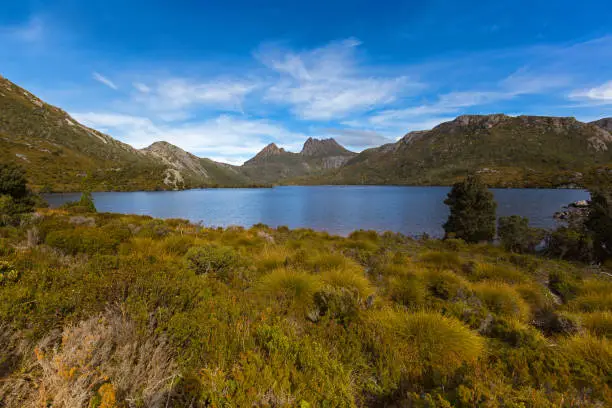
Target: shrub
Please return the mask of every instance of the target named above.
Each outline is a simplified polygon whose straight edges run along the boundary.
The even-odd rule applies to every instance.
[[[588,235],[582,230],[571,227],[561,227],[548,235],[546,239],[546,251],[549,256],[569,260],[576,260],[584,262],[591,262],[593,258],[594,243],[592,237]]]
[[[79,227],[72,230],[65,230],[53,231],[47,234],[45,241],[46,244],[62,251],[67,254],[74,255],[81,253],[91,255],[98,253],[107,254],[114,253],[117,249],[121,241],[101,229],[89,227]]]
[[[497,205],[492,194],[481,181],[477,176],[469,176],[463,181],[455,184],[449,193],[447,199],[443,202],[450,207],[450,215],[447,222],[443,226],[447,237],[455,238],[459,238],[471,243],[483,241],[489,241],[494,238],[495,232],[496,209]]]
[[[373,294],[374,291],[369,281],[362,270],[357,268],[353,269],[348,268],[346,269],[337,268],[324,272],[320,275],[323,282],[332,287],[335,288],[345,289],[356,294],[358,299],[364,299]]]
[[[214,273],[220,276],[228,276],[229,273],[240,265],[240,256],[230,247],[220,246],[209,244],[203,246],[193,247],[188,250],[185,256],[188,267],[198,275],[203,274]]]
[[[545,233],[543,230],[529,227],[529,220],[525,217],[513,215],[508,217],[500,217],[498,221],[498,233],[501,242],[506,250],[519,253],[533,253],[545,237]]]
[[[81,195],[79,201],[70,201],[63,204],[61,208],[69,211],[73,213],[93,213],[97,212],[91,192],[86,190]]]
[[[0,285],[12,283],[16,282],[19,278],[19,273],[13,265],[8,262],[4,261],[0,261]]]
[[[498,318],[493,321],[487,330],[487,335],[503,340],[514,347],[529,346],[544,339],[541,333],[534,328],[523,323],[517,319],[511,318]]]
[[[479,299],[482,300],[490,311],[502,317],[515,318],[520,321],[526,321],[530,315],[530,309],[528,305],[514,288],[507,284],[496,282],[484,282],[473,285],[474,292]]]

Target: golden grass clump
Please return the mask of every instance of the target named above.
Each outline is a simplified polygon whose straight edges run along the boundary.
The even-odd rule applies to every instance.
[[[374,327],[374,331],[383,329],[378,335],[377,342],[386,343],[391,348],[397,350],[395,357],[401,360],[404,371],[410,376],[415,376],[419,377],[426,374],[450,375],[464,364],[474,363],[482,353],[484,349],[484,339],[457,320],[434,312],[420,311],[413,313],[385,309],[370,313],[367,317],[368,324]]]
[[[585,333],[573,336],[562,340],[560,344],[562,351],[571,359],[577,361],[583,361],[593,365],[599,369],[601,374],[608,376],[612,373],[612,342],[608,339]]]
[[[430,267],[445,270],[452,270],[457,271],[461,270],[462,264],[461,258],[459,256],[456,252],[429,251],[421,255],[420,259],[426,264]]]
[[[520,295],[515,288],[507,284],[498,282],[482,282],[473,285],[472,287],[475,294],[486,306],[492,312],[503,317],[515,318],[521,321],[526,321],[530,316],[530,307]]]
[[[612,338],[612,312],[608,311],[600,311],[598,312],[586,313],[578,315],[581,323],[583,327],[593,334],[597,336]]]
[[[292,251],[282,246],[265,246],[261,252],[255,256],[254,261],[257,268],[262,271],[270,271],[287,266],[293,253]]]
[[[312,305],[314,294],[321,289],[323,285],[319,276],[296,270],[284,268],[279,268],[262,277],[257,288],[258,292],[272,299],[279,301],[282,305],[295,307],[299,309],[306,309]]]
[[[469,282],[467,282],[464,278],[453,272],[446,270],[439,270],[437,269],[428,271],[425,275],[427,286],[431,293],[435,296],[442,299],[449,300],[460,298],[460,299],[468,297],[471,291]]]
[[[364,270],[352,268],[347,269],[341,268],[335,268],[321,273],[321,279],[324,283],[333,287],[333,288],[346,289],[357,294],[360,299],[364,299],[373,294],[374,290],[370,282],[365,275]]]
[[[482,262],[477,262],[473,270],[470,275],[471,278],[477,281],[483,280],[498,281],[514,284],[526,282],[528,281],[528,277],[522,272],[510,266],[498,264],[494,264]]]
[[[388,284],[388,289],[390,297],[396,302],[405,306],[412,308],[419,308],[425,305],[428,293],[426,285],[422,277],[418,275],[409,275],[405,276],[390,277]]]

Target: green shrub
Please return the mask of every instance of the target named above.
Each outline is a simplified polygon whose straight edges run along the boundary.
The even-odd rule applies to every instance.
[[[208,245],[193,247],[188,250],[185,256],[186,261],[189,268],[199,275],[213,273],[221,277],[227,277],[232,271],[240,266],[240,258],[236,251],[230,247],[220,246],[209,244]]]
[[[549,256],[561,259],[570,260],[575,260],[585,262],[590,262],[593,260],[594,246],[593,238],[581,230],[571,227],[561,227],[549,234],[546,240],[546,251]]]
[[[115,253],[121,241],[121,240],[108,234],[107,231],[93,227],[78,227],[72,230],[66,230],[52,231],[46,235],[45,243],[50,246],[58,249],[67,254],[74,255],[81,253],[91,255],[98,253],[106,254]]]
[[[529,220],[525,217],[513,215],[508,217],[500,217],[498,221],[498,233],[501,242],[506,250],[519,253],[533,253],[545,237],[545,233],[542,229],[531,228],[529,225]]]
[[[555,293],[562,297],[563,300],[567,302],[568,301],[576,296],[579,290],[579,286],[577,280],[573,278],[566,272],[562,270],[554,270],[549,273],[548,285],[551,290]]]
[[[8,262],[4,261],[0,261],[0,285],[12,283],[16,282],[19,278],[19,273],[17,269],[13,265]]]

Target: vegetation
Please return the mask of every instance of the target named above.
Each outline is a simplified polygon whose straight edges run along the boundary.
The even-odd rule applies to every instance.
[[[441,124],[428,131],[411,132],[395,143],[365,150],[337,170],[290,181],[294,184],[360,184],[377,185],[381,184],[404,185],[451,185],[462,180],[469,173],[478,173],[486,184],[493,187],[556,187],[586,185],[586,174],[595,168],[609,168],[612,163],[612,142],[607,132],[594,124],[582,123],[573,118],[525,116],[513,117],[497,114],[493,115],[466,115]]]
[[[545,231],[540,229],[529,227],[529,220],[525,217],[520,216],[501,217],[498,220],[498,233],[501,243],[506,250],[519,253],[534,253],[538,245],[542,242],[545,237]]]
[[[5,407],[51,406],[64,407],[193,406],[402,406],[433,407],[606,406],[612,403],[610,371],[612,282],[607,274],[586,266],[527,254],[517,254],[489,244],[467,244],[460,240],[414,240],[398,234],[358,231],[345,238],[308,230],[273,229],[260,224],[251,228],[211,229],[178,219],[162,221],[150,217],[96,213],[81,205],[54,210],[38,210],[38,216],[22,217],[19,224],[0,227],[0,400]]]
[[[495,234],[496,209],[497,205],[491,193],[477,176],[469,176],[463,181],[455,184],[449,193],[447,199],[443,202],[450,207],[450,215],[447,222],[443,226],[447,237],[459,238],[472,243],[483,241],[489,241],[493,239]]]

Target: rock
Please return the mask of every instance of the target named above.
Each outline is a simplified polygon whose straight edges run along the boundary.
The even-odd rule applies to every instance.
[[[569,207],[580,208],[588,207],[589,204],[587,200],[580,200],[570,204]]]

